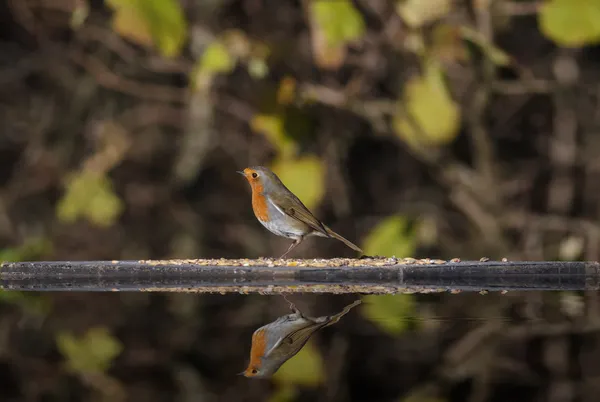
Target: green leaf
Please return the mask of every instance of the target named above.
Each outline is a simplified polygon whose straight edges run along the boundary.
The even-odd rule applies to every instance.
[[[546,36],[560,45],[572,47],[579,47],[600,42],[600,0],[550,0],[542,5],[538,18],[540,29]]]
[[[363,305],[362,313],[364,317],[368,319],[385,332],[391,335],[397,335],[405,331],[410,326],[415,310],[415,303],[414,296],[409,294],[402,294],[398,295],[370,295],[362,297]]]
[[[416,387],[407,394],[401,397],[395,402],[448,402],[447,400],[435,394],[435,390],[430,387]]]
[[[442,69],[437,62],[429,61],[425,67],[424,75],[415,77],[409,80],[405,87],[402,106],[394,117],[393,126],[400,138],[410,145],[445,145],[455,139],[459,131],[461,119],[459,106],[454,102],[444,81]]]
[[[107,4],[115,10],[113,21],[113,28],[119,33],[144,45],[149,45],[148,40],[150,35],[152,44],[158,48],[165,57],[172,57],[179,54],[187,38],[187,24],[181,6],[177,0],[108,0]]]
[[[460,28],[451,24],[441,23],[434,26],[431,31],[431,44],[428,50],[433,57],[442,62],[448,62],[452,63],[461,62],[466,62],[470,59],[470,54],[462,35]]]
[[[51,311],[52,303],[52,299],[42,293],[32,292],[25,292],[0,290],[0,302],[14,305],[19,307],[23,311],[31,315],[44,317]]]
[[[280,158],[273,163],[272,169],[280,178],[285,185],[310,209],[316,207],[321,200],[324,193],[325,181],[325,169],[320,159],[314,156],[307,156],[299,158]]]
[[[70,178],[65,194],[58,204],[57,209],[57,213],[60,220],[69,223],[76,221],[79,217],[84,217],[93,223],[99,226],[109,226],[113,224],[120,215],[123,209],[123,203],[114,192],[111,182],[105,175],[101,175],[90,171],[84,170]]]
[[[194,70],[191,76],[190,86],[196,90],[201,91],[206,91],[210,89],[212,81],[216,74],[225,74],[231,72],[235,67],[238,59],[233,55],[223,41],[216,40],[207,46],[199,60],[195,65]]]
[[[112,362],[121,352],[123,348],[120,342],[111,335],[106,328],[93,328],[88,331],[84,337],[77,337],[67,332],[62,332],[58,334],[56,340],[58,348],[62,355],[66,358],[69,369],[74,372],[82,374],[91,373],[103,373],[109,368]]]
[[[316,386],[322,383],[324,378],[323,362],[321,356],[312,345],[312,343],[308,343],[293,357],[286,362],[273,376],[274,381],[283,386],[290,385]]]
[[[482,33],[472,28],[465,26],[461,26],[460,31],[463,38],[478,46],[481,51],[496,65],[501,66],[509,66],[513,61],[510,55],[485,38]]]
[[[70,21],[70,25],[72,29],[77,29],[83,25],[87,19],[89,15],[90,9],[89,4],[87,0],[83,0],[75,2],[75,7],[72,12]]]
[[[200,71],[212,74],[221,73],[228,73],[232,71],[235,66],[236,61],[227,48],[221,41],[213,41],[204,51],[200,60]]]
[[[42,238],[34,238],[28,240],[18,247],[7,248],[0,251],[0,262],[12,262],[36,260],[46,254],[50,253],[52,249],[52,244],[48,239]]]
[[[398,2],[397,11],[404,21],[410,26],[414,28],[417,28],[441,18],[450,12],[452,4],[451,0],[405,0]]]
[[[416,237],[413,231],[408,232],[408,222],[404,217],[395,215],[387,218],[381,222],[370,232],[365,241],[363,249],[366,255],[375,255],[386,256],[407,257],[413,255],[416,247]]]
[[[365,33],[365,24],[362,17],[349,0],[338,0],[334,1],[328,0],[313,0],[310,4],[314,13],[315,21],[323,31],[323,33],[328,44],[333,47],[344,45],[349,42],[359,39]]]
[[[248,72],[250,76],[256,79],[261,79],[265,77],[269,72],[269,68],[265,60],[257,57],[252,57],[248,62]]]
[[[282,114],[256,114],[250,123],[252,130],[265,136],[278,151],[279,155],[286,158],[290,157],[296,152],[296,146],[294,140],[285,132],[284,117]]]
[[[298,388],[292,385],[285,384],[279,387],[278,387],[276,391],[272,393],[267,402],[293,402],[298,394]]]

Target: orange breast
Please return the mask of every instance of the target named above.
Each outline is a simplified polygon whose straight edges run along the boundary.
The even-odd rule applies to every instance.
[[[264,221],[269,221],[269,216],[267,204],[267,200],[263,194],[263,185],[257,182],[252,184],[252,205],[255,215],[259,220]]]
[[[259,329],[253,334],[252,338],[252,342],[250,356],[250,360],[247,371],[253,368],[260,368],[261,364],[261,359],[264,355],[266,350],[266,337],[263,329]]]

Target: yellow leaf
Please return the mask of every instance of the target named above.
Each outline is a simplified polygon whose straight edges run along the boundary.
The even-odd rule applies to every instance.
[[[327,43],[333,47],[344,44],[358,39],[365,33],[365,25],[362,17],[349,0],[338,0],[334,1],[328,0],[313,0],[310,4],[314,14],[315,21],[323,30]]]
[[[165,57],[172,57],[179,54],[187,38],[187,24],[181,6],[177,0],[108,0],[108,4],[116,11],[113,20],[113,28],[120,34],[143,45],[149,46],[153,45],[158,48]]]
[[[382,330],[391,335],[396,335],[405,331],[409,326],[413,317],[415,309],[415,305],[414,296],[408,294],[404,295],[371,295],[362,297],[363,304],[362,315],[371,321]]]
[[[48,297],[42,292],[23,292],[11,290],[0,290],[0,302],[14,305],[19,307],[25,313],[33,316],[44,317],[50,313],[52,309],[52,299]]]
[[[295,152],[296,146],[293,140],[289,137],[285,131],[283,116],[276,114],[257,114],[252,119],[250,123],[252,130],[265,136],[276,148],[280,156],[285,157],[290,157]]]
[[[506,66],[512,64],[512,58],[506,52],[494,45],[479,32],[472,28],[463,25],[460,29],[461,34],[464,39],[468,40],[478,46],[485,55],[495,64],[501,66]]]
[[[112,21],[113,29],[122,36],[140,45],[149,47],[153,45],[153,39],[147,24],[137,10],[132,7],[123,7],[117,12],[115,14]]]
[[[436,394],[435,388],[431,387],[415,387],[407,394],[396,400],[395,402],[447,402],[449,401]]]
[[[61,353],[66,358],[69,369],[74,372],[82,374],[91,373],[103,373],[109,368],[112,361],[122,352],[122,346],[118,340],[111,336],[106,328],[92,328],[82,337],[76,337],[70,333],[64,332],[58,334],[56,340],[58,349]]]
[[[460,62],[467,61],[470,55],[466,45],[462,38],[460,28],[449,24],[438,24],[433,29],[431,35],[431,46],[430,51],[439,61]]]
[[[200,91],[207,91],[211,86],[213,79],[216,74],[222,74],[230,73],[236,67],[237,59],[232,53],[226,45],[223,40],[216,40],[208,45],[195,65],[193,73],[191,75],[190,86],[194,89]]]
[[[321,200],[324,193],[325,175],[324,167],[320,159],[314,156],[305,156],[297,159],[287,158],[280,158],[274,162],[272,169],[279,177],[286,186],[310,209],[316,207]]]
[[[287,384],[283,384],[285,385],[279,387],[269,398],[268,402],[293,402],[298,394],[298,390],[295,386]]]
[[[228,73],[232,71],[235,66],[236,61],[232,56],[225,45],[219,41],[215,41],[208,46],[203,53],[200,62],[200,71],[208,73]]]
[[[248,72],[250,76],[256,79],[261,79],[265,77],[268,73],[269,69],[264,59],[254,57],[249,59],[247,67],[248,68]]]
[[[52,248],[52,244],[48,239],[42,238],[30,238],[22,244],[16,247],[13,247],[0,250],[0,262],[8,262],[27,261],[36,260],[51,252]]]
[[[575,47],[579,47],[600,42],[600,0],[551,0],[544,3],[538,16],[541,31],[549,38],[558,44],[564,46]]]
[[[460,127],[460,108],[452,99],[447,87],[443,80],[443,74],[439,64],[430,61],[427,65],[423,76],[411,78],[405,87],[402,106],[398,113],[394,116],[393,125],[396,132],[402,139],[410,145],[446,145],[456,138]]]
[[[310,12],[312,36],[311,34],[313,50],[316,62],[321,68],[337,69],[342,63],[346,54],[346,45],[361,38],[365,31],[365,24],[362,17],[349,0],[313,0],[310,4]]]
[[[327,44],[322,33],[320,28],[315,28],[311,39],[316,65],[324,69],[337,70],[343,63],[347,53],[346,47],[342,45],[334,46]]]
[[[87,0],[80,0],[75,2],[73,11],[71,15],[70,24],[71,28],[76,29],[82,26],[85,22],[89,15],[90,10],[89,8],[89,4]]]
[[[70,177],[66,192],[62,199],[58,202],[57,209],[57,213],[60,220],[68,223],[76,221],[79,217],[85,217],[93,223],[99,226],[109,226],[114,223],[123,210],[122,202],[114,192],[110,180],[104,175],[98,174],[94,172],[84,170]]]
[[[279,87],[277,93],[277,100],[278,104],[284,105],[288,105],[292,103],[296,95],[296,91],[297,83],[295,78],[289,76],[285,76],[280,82]]]
[[[308,343],[293,357],[285,363],[273,376],[274,381],[283,386],[290,385],[316,386],[322,383],[324,378],[323,362],[321,357],[317,350],[312,345],[312,343]]]
[[[408,232],[408,223],[404,217],[395,215],[387,218],[380,222],[368,235],[364,243],[364,250],[366,255],[395,256],[401,258],[408,257],[414,254],[416,246],[416,237],[413,231]]]
[[[397,7],[397,11],[404,21],[413,28],[417,28],[441,18],[450,12],[451,8],[451,0],[403,0],[398,3]]]

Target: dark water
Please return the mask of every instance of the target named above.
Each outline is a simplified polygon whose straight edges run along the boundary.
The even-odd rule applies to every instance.
[[[374,295],[328,295],[294,294],[285,296],[237,295],[205,295],[166,293],[0,292],[0,400],[4,401],[352,401],[597,401],[600,369],[600,303],[596,292],[568,291],[482,293],[474,292],[445,292],[430,294]],[[262,380],[237,375],[249,366],[253,345],[255,361],[268,366],[273,359],[284,359],[280,368]],[[266,354],[267,344],[261,354],[259,343],[251,337],[257,329],[286,316],[264,332],[273,339],[282,338],[267,359],[255,359]],[[357,300],[362,301],[326,327],[315,328]],[[290,354],[298,344],[307,341],[297,354]]]

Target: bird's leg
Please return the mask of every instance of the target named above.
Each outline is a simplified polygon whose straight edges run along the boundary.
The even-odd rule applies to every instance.
[[[293,242],[288,249],[280,258],[281,260],[297,246],[302,242],[303,238],[304,237],[300,237]]]
[[[295,304],[288,299],[285,294],[282,294],[282,298],[283,297],[289,305],[289,308],[294,312],[292,313],[296,314],[300,313],[298,309],[296,308]]]

